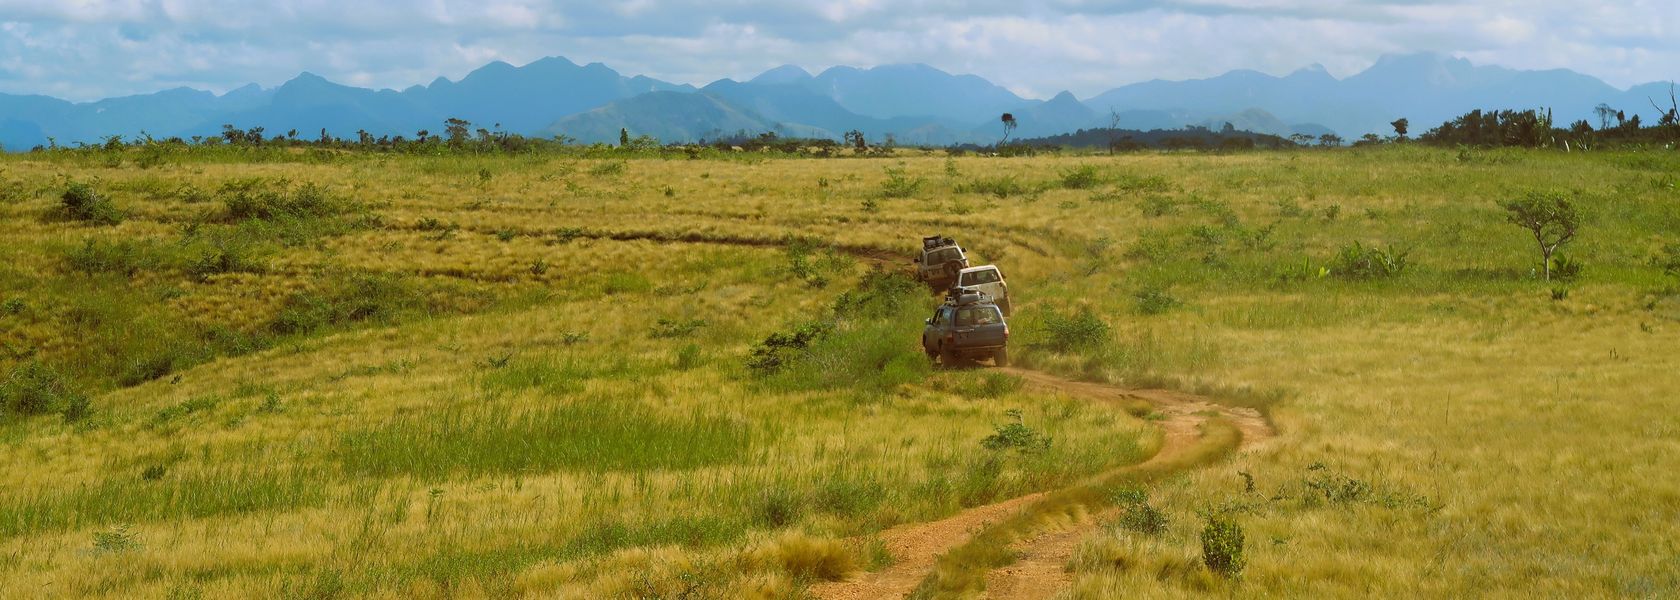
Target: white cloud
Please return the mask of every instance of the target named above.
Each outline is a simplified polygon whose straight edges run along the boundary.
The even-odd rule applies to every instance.
[[[1280,75],[1316,62],[1342,77],[1369,66],[1383,52],[1439,51],[1518,68],[1571,68],[1623,86],[1680,76],[1680,6],[1668,0],[1635,0],[1591,5],[1567,0],[1042,0],[1024,3],[1012,0],[815,0],[779,2],[747,0],[631,0],[627,2],[516,0],[368,0],[0,0],[0,92],[53,94],[80,100],[187,85],[222,91],[253,81],[274,86],[305,70],[355,85],[401,88],[442,76],[456,78],[492,59],[521,64],[550,54],[607,64],[621,71],[700,85],[721,77],[745,78],[786,62],[817,70],[829,66],[924,62],[949,71],[975,73],[1015,90],[1043,97],[1068,88],[1083,98],[1134,80],[1208,77],[1242,67]]]

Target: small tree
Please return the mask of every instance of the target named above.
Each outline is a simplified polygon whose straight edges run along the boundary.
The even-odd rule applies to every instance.
[[[1521,198],[1501,203],[1502,207],[1506,209],[1508,222],[1522,227],[1531,233],[1542,255],[1545,277],[1549,282],[1552,272],[1552,258],[1556,250],[1573,239],[1579,224],[1579,214],[1576,208],[1562,193],[1534,191],[1526,194]]]
[[[630,139],[627,128],[621,128],[619,139],[619,147],[627,147],[630,143]]]
[[[1017,126],[1017,122],[1012,113],[1003,113],[1000,118],[1004,131],[1004,135],[999,144],[1000,146],[1006,143],[1010,135]]]
[[[1327,133],[1322,135],[1318,139],[1319,145],[1323,147],[1338,147],[1342,145],[1344,141],[1340,136],[1333,133]]]
[[[1407,139],[1409,128],[1409,120],[1406,118],[1400,118],[1390,123],[1396,133],[1397,140],[1403,141]]]

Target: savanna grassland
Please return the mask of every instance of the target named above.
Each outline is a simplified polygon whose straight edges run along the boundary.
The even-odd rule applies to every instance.
[[[914,343],[935,298],[900,274],[921,235],[948,233],[1011,278],[1013,357],[1019,368],[1123,388],[1170,388],[1264,411],[1278,434],[1259,449],[1214,457],[1147,482],[1097,488],[1059,591],[1076,597],[1669,596],[1680,594],[1680,419],[1672,411],[1680,373],[1680,158],[1670,152],[1458,151],[1406,145],[1342,150],[1011,157],[782,158],[775,155],[441,155],[200,152],[138,162],[132,152],[66,151],[0,157],[0,597],[799,597],[820,580],[846,580],[896,563],[878,533],[1035,492],[1066,489],[1147,458],[1163,444],[1157,414],[1098,403],[990,369],[938,369]],[[1583,214],[1559,278],[1544,282],[1538,250],[1497,204],[1535,191],[1562,194]],[[1207,531],[1240,532],[1238,569],[1211,572],[1202,558]],[[924,596],[985,594],[953,582],[974,566],[946,561],[917,591]]]

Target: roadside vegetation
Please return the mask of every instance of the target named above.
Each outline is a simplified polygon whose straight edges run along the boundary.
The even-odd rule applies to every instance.
[[[1038,491],[1053,492],[1042,512],[1004,523],[948,558],[923,595],[971,593],[1011,558],[1008,547],[1050,523],[1092,518],[1102,526],[1078,544],[1069,572],[1076,597],[1473,595],[1492,588],[1562,596],[1668,596],[1680,591],[1662,527],[1680,514],[1680,447],[1667,392],[1680,385],[1680,198],[1680,157],[1665,151],[1564,151],[1390,144],[1335,150],[993,157],[920,151],[826,162],[712,148],[473,153],[441,134],[428,153],[223,141],[210,150],[63,149],[0,157],[0,397],[0,595],[353,597],[358,596],[796,597],[812,583],[882,568],[894,559],[871,539],[884,529]],[[934,368],[914,343],[935,298],[898,273],[921,235],[956,235],[981,264],[1002,264],[1011,277],[1013,363],[1070,379],[1189,391],[1265,412],[1280,436],[1260,452],[1236,453],[1219,437],[1183,469],[1089,479],[1144,460],[1158,442],[1151,415],[1036,388],[1001,371]],[[1530,228],[1518,213],[1570,219],[1569,237]]]

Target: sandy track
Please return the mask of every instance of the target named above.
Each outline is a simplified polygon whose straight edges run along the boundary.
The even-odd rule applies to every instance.
[[[1043,492],[966,510],[940,521],[901,525],[879,534],[896,562],[882,571],[859,574],[845,581],[820,583],[811,589],[812,596],[827,600],[907,597],[932,569],[940,555],[964,543],[984,527],[1014,514],[1045,496]],[[1156,454],[1142,463],[1122,467],[1103,476],[1179,459],[1196,445],[1202,424],[1212,418],[1222,418],[1237,426],[1242,435],[1241,448],[1250,449],[1275,435],[1273,429],[1258,410],[1225,406],[1192,394],[1166,390],[1130,390],[1102,384],[1074,381],[1031,370],[1008,368],[998,370],[1021,377],[1032,387],[1113,405],[1121,411],[1141,400],[1147,401],[1161,417],[1162,445]],[[1095,525],[1096,519],[1084,518],[1061,530],[1046,532],[1016,545],[1022,559],[987,575],[988,595],[995,598],[1049,598],[1072,583],[1064,568],[1079,540]]]

